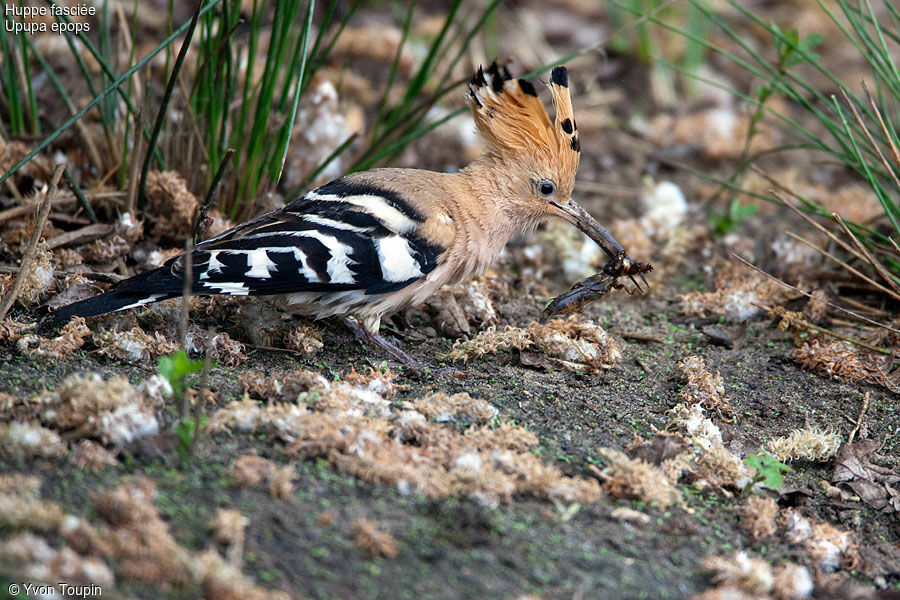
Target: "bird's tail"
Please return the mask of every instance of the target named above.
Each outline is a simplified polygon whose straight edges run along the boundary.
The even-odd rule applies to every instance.
[[[65,324],[73,317],[89,317],[137,307],[182,295],[183,279],[175,275],[166,267],[135,276],[122,282],[108,292],[58,308],[48,315],[45,324],[49,326],[57,326]]]

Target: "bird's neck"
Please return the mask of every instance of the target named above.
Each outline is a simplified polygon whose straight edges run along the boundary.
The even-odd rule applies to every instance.
[[[480,159],[453,176],[457,178],[460,187],[467,192],[454,207],[454,219],[459,221],[457,231],[463,233],[462,246],[466,249],[475,272],[480,272],[493,262],[507,243],[512,239],[534,228],[537,222],[534,217],[521,209],[521,199],[515,198],[512,191],[514,187],[507,174],[509,168],[488,159]]]

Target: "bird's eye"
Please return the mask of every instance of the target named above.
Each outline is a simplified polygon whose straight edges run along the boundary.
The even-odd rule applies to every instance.
[[[538,183],[538,190],[542,196],[549,196],[553,194],[556,190],[556,185],[552,180],[544,179]]]

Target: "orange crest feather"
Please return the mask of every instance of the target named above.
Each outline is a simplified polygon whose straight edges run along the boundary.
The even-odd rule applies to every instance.
[[[524,79],[514,80],[506,67],[499,68],[495,61],[486,71],[480,68],[470,83],[467,101],[477,127],[491,154],[517,161],[527,157],[554,170],[559,176],[573,180],[578,167],[580,147],[568,84],[568,75],[565,67],[557,67],[552,70],[549,86],[556,119],[551,121],[532,84]]]

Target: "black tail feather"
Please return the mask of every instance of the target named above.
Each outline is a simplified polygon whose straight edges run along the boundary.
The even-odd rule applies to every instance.
[[[176,297],[182,294],[183,280],[174,275],[166,266],[158,269],[132,277],[121,282],[108,292],[58,308],[50,313],[45,321],[47,326],[57,326],[65,324],[73,317],[91,317]]]

